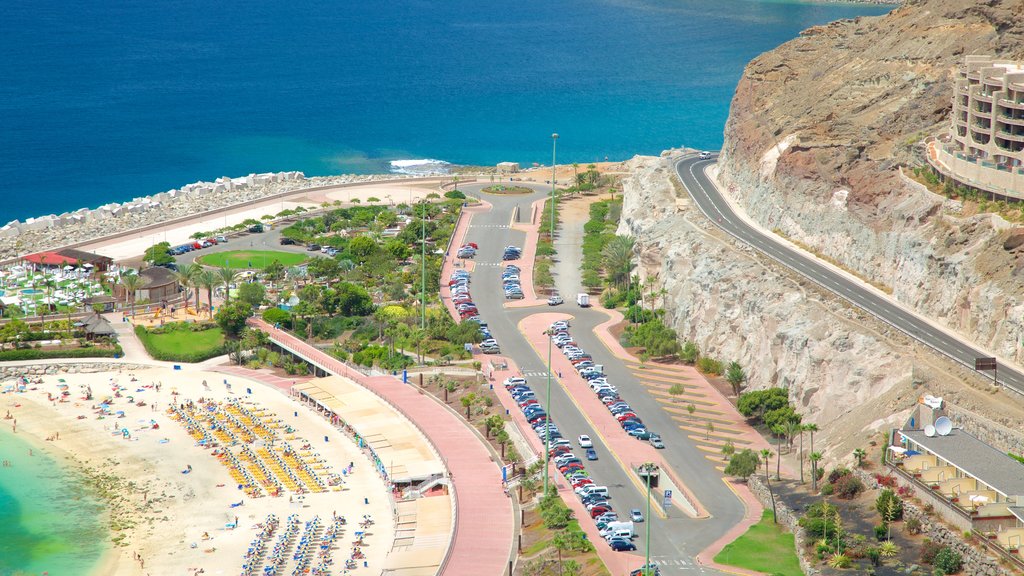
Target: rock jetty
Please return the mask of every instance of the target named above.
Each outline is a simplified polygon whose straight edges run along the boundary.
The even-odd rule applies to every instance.
[[[94,209],[85,208],[57,215],[52,214],[20,221],[11,221],[0,228],[0,262],[25,254],[95,239],[163,222],[245,203],[287,192],[317,187],[402,178],[408,177],[394,174],[362,175],[348,175],[308,178],[300,171],[286,172],[251,174],[238,178],[222,177],[212,182],[200,181],[171,190],[121,203],[110,203]]]

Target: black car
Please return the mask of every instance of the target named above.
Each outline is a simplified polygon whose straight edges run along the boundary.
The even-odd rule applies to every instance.
[[[298,243],[294,240],[290,238],[289,238],[284,237],[280,238],[280,245],[294,245]]]
[[[261,223],[257,223],[247,228],[248,232],[253,233],[260,233],[264,232],[264,227]]]

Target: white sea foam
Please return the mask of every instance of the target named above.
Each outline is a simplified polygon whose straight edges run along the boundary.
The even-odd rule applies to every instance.
[[[432,159],[408,159],[406,160],[394,160],[390,162],[390,171],[394,173],[414,175],[446,174],[450,171],[451,163],[442,160]]]

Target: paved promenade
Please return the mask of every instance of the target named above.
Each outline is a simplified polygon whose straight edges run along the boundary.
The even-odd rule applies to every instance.
[[[251,319],[250,324],[269,334],[273,341],[295,352],[331,373],[347,377],[377,394],[392,405],[416,425],[431,442],[445,463],[452,481],[456,503],[455,534],[447,561],[442,568],[442,573],[458,576],[472,574],[500,575],[506,571],[513,545],[515,520],[511,500],[504,494],[499,468],[492,460],[489,452],[459,418],[423,394],[414,386],[404,384],[389,376],[367,377],[284,331],[276,329],[259,319]]]

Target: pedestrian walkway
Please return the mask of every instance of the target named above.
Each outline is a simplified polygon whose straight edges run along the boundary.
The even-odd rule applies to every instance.
[[[454,537],[441,573],[454,575],[477,574],[502,574],[506,569],[513,547],[515,521],[511,500],[505,495],[501,482],[500,470],[491,458],[490,453],[461,419],[411,386],[389,376],[368,377],[283,330],[276,329],[259,319],[251,318],[249,324],[267,333],[273,342],[308,361],[324,371],[348,378],[374,392],[413,422],[430,441],[445,463],[454,489],[456,508]]]
[[[127,362],[151,363],[161,364],[149,356],[140,340],[134,331],[134,324],[124,321],[122,312],[104,314],[104,318],[109,321],[115,332],[118,342],[122,349],[124,354],[123,359]]]

